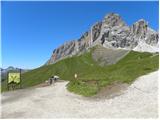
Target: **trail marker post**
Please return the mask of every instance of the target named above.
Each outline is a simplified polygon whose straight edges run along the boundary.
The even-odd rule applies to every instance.
[[[74,78],[75,76],[75,81],[77,78],[77,74],[75,72]]]

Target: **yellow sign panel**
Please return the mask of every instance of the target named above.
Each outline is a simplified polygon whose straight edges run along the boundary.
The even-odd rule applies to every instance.
[[[9,73],[8,76],[8,83],[15,82],[16,83],[20,83],[20,73]]]

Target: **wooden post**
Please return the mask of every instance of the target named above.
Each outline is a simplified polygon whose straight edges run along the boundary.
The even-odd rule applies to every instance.
[[[21,74],[21,68],[20,71],[20,89],[22,88],[21,81],[22,83]]]
[[[7,88],[9,92],[9,82],[8,84],[9,80],[9,71],[7,71]]]

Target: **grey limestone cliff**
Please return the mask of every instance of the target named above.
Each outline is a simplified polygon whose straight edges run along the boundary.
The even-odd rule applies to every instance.
[[[96,24],[91,27],[91,29],[84,33],[79,39],[72,41],[67,42],[53,51],[51,58],[47,61],[47,64],[51,64],[66,57],[68,57],[82,52],[95,45],[100,44],[107,48],[111,48],[115,49],[120,48],[124,49],[131,50],[139,46],[139,44],[144,44],[140,46],[144,47],[142,46],[147,44],[147,48],[148,50],[148,46],[154,48],[158,48],[158,44],[159,38],[158,32],[155,31],[148,26],[148,22],[142,19],[139,20],[132,25],[128,26],[119,15],[114,13],[109,13],[111,14],[106,15],[102,21],[95,23]]]

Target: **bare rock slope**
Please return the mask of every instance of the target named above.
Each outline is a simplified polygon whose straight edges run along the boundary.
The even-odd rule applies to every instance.
[[[96,46],[96,50],[95,48],[92,53],[92,57],[98,64],[102,66],[107,65],[114,64],[126,55],[127,55],[129,51],[128,50],[118,49],[114,49],[106,48],[102,46],[98,45],[100,46]]]

